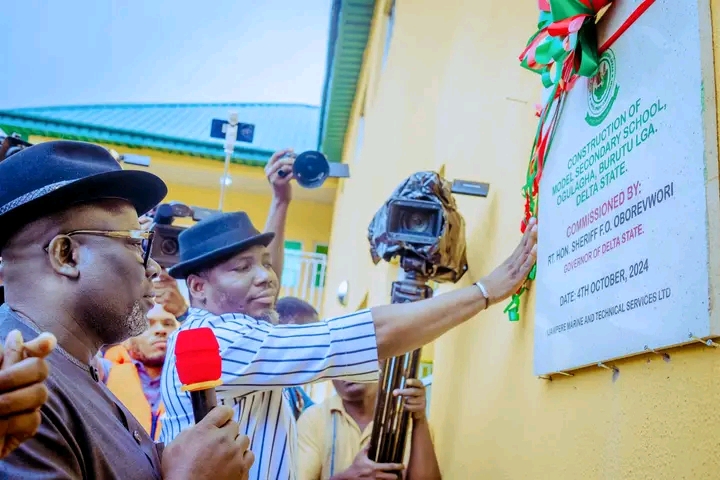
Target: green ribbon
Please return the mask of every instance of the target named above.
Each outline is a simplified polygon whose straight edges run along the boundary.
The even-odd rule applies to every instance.
[[[549,133],[544,153],[541,149],[543,129],[555,101],[561,102],[555,115],[560,115],[565,94],[568,87],[562,80],[570,81],[575,76],[593,77],[599,69],[599,55],[597,43],[596,15],[612,1],[609,0],[540,0],[540,11],[536,33],[530,38],[520,59],[521,66],[541,75],[543,87],[553,89],[546,104],[542,109],[534,141],[523,194],[526,200],[525,213],[525,223],[532,216],[537,215],[537,202],[536,179],[541,173],[545,158],[538,158],[539,154],[547,156],[554,136],[554,124]],[[529,273],[525,283],[513,296],[505,309],[510,321],[520,321],[519,309],[521,296],[527,291],[527,284],[535,280],[537,264]],[[582,21],[582,25],[577,30],[577,21]]]
[[[597,49],[597,35],[595,23],[595,15],[608,4],[609,0],[593,0],[598,4],[596,9],[580,0],[549,0],[550,11],[541,10],[538,22],[538,30],[530,39],[521,60],[521,66],[541,75],[543,85],[547,88],[557,83],[562,77],[563,68],[569,59],[573,58],[572,74],[587,77],[594,77],[599,65],[599,55]],[[584,17],[583,22],[578,32],[571,32],[573,23]]]
[[[599,67],[599,55],[597,43],[597,32],[596,25],[594,21],[594,17],[589,17],[577,35],[577,42],[575,50],[575,64],[574,73],[580,76],[587,77],[592,77],[596,75]]]
[[[594,8],[590,5],[586,5],[582,0],[549,0],[550,10],[552,13],[553,22],[557,22],[580,15],[587,15],[593,17],[596,13],[610,2],[606,1],[589,0],[590,3],[598,3],[598,7]]]

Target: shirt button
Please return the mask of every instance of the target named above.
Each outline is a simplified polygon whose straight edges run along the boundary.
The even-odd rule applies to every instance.
[[[139,446],[141,443],[141,436],[137,430],[133,431],[133,437],[138,444]]]

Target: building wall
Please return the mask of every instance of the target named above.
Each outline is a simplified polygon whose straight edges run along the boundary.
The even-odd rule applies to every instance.
[[[396,266],[371,265],[365,231],[373,214],[400,181],[414,171],[445,168],[445,177],[490,182],[489,198],[457,198],[466,220],[470,269],[460,286],[470,284],[508,256],[518,239],[522,207],[520,192],[536,124],[533,107],[539,97],[540,78],[519,68],[517,57],[537,22],[537,3],[488,1],[447,0],[442,7],[430,0],[397,0],[391,45],[384,71],[381,64],[385,38],[384,1],[379,2],[343,158],[353,168],[353,178],[340,184],[334,213],[325,312],[334,315],[357,308],[367,295],[369,305],[386,303],[391,281],[397,277]],[[670,351],[670,363],[653,354],[617,362],[621,374],[614,382],[610,373],[599,368],[581,370],[573,377],[544,381],[532,376],[534,292],[524,300],[521,323],[510,323],[499,304],[435,342],[431,418],[444,479],[534,480],[720,478],[720,431],[716,428],[720,395],[720,357],[715,349],[691,346]],[[349,305],[342,308],[334,293],[342,280],[350,282]],[[720,1],[712,0],[714,18],[720,21]],[[363,130],[361,148],[356,141],[358,128]]]
[[[217,209],[219,200],[219,180],[223,174],[223,163],[217,161],[144,149],[118,147],[104,145],[124,153],[151,156],[150,168],[126,166],[154,172],[166,181],[169,190],[166,201],[178,201],[192,206]],[[239,165],[231,165],[230,173],[234,185],[243,181],[257,184],[251,191],[232,186],[226,191],[224,211],[241,210],[247,212],[256,228],[263,230],[271,201],[271,192],[262,168]],[[294,199],[289,210],[286,232],[286,241],[301,241],[303,251],[314,251],[317,244],[328,245],[331,224],[333,204]],[[52,139],[44,137],[31,137],[29,141],[35,143]],[[217,186],[209,187],[204,179],[211,175]],[[192,224],[190,220],[178,220],[177,224]],[[177,181],[177,176],[182,177],[182,181]],[[172,170],[172,180],[168,177]]]

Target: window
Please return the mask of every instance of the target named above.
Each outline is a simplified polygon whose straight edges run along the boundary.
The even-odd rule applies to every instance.
[[[296,241],[286,240],[284,244],[285,249],[292,250],[296,250],[301,251],[302,249],[302,242],[298,241]]]
[[[431,361],[427,362],[420,362],[418,372],[419,370],[419,378],[423,378],[431,376],[433,372],[433,363],[434,362]]]
[[[302,250],[302,242],[287,240],[284,245],[286,251],[283,268],[281,283],[283,287],[294,288],[299,284],[302,267],[302,258],[300,254]],[[294,252],[298,252],[298,254],[293,255]]]
[[[324,265],[317,265],[316,270],[314,284],[315,282],[315,286],[320,288],[324,287],[326,278],[326,273],[327,260],[325,260]],[[327,259],[328,249],[328,245],[320,244],[316,244],[315,249],[315,253],[321,254],[325,255]]]
[[[390,3],[387,15],[386,26],[386,35],[381,68],[382,69],[386,68],[385,67],[391,43],[393,31],[395,16],[395,1],[391,0]]]
[[[429,376],[423,377],[420,378],[426,388],[426,415],[429,419],[430,415],[430,407],[432,395],[432,387],[433,377],[431,373]]]

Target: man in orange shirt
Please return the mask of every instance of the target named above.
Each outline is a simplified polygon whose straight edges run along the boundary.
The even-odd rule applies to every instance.
[[[156,304],[147,314],[149,328],[142,334],[128,340],[121,345],[114,346],[106,352],[104,359],[105,380],[108,388],[136,418],[149,434],[152,439],[158,441],[160,430],[160,417],[164,411],[161,399],[160,383],[163,364],[165,360],[167,337],[178,328],[179,324],[175,317],[166,311],[162,305]]]

